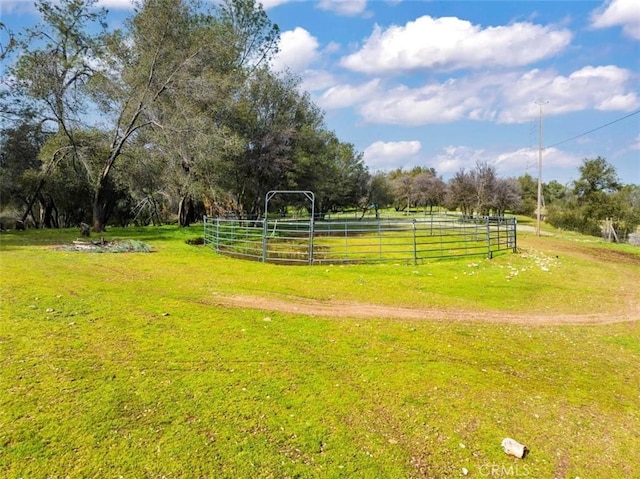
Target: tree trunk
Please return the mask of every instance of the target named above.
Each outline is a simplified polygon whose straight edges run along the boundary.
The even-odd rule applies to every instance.
[[[53,199],[49,196],[46,198],[41,198],[41,223],[44,228],[51,228],[58,227],[57,216],[58,215],[54,216],[54,212],[56,211],[55,205]]]
[[[40,195],[40,191],[44,185],[45,181],[43,177],[40,181],[33,196],[31,198],[27,203],[27,207],[20,221],[24,223],[29,215],[31,215],[37,228],[38,221],[34,214],[32,210],[34,204],[36,200]]]
[[[192,213],[192,202],[191,198],[188,194],[184,194],[181,198],[179,202],[178,211],[179,227],[186,227],[190,225]]]
[[[107,207],[107,195],[106,189],[102,181],[97,186],[94,196],[92,205],[93,215],[93,228],[96,233],[104,232],[106,226],[108,210]]]

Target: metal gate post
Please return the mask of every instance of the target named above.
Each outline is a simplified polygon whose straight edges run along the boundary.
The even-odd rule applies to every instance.
[[[491,243],[490,230],[490,219],[487,215],[486,220],[486,238],[487,244],[488,256],[487,254],[488,259],[492,259]]]
[[[262,253],[262,262],[266,262],[267,257],[268,237],[268,224],[267,211],[265,208],[265,215],[263,219],[263,230]]]
[[[305,196],[310,200],[312,205],[311,212],[311,220],[309,230],[309,265],[313,265],[314,257],[314,235],[315,213],[315,197],[314,193],[310,192],[304,192]]]
[[[417,265],[417,250],[416,229],[416,222],[415,217],[413,220],[412,218],[413,234],[413,241],[414,265]]]
[[[204,244],[207,245],[207,239],[208,237],[207,232],[208,234],[207,227],[207,217],[205,214],[203,217],[203,228],[204,240]]]

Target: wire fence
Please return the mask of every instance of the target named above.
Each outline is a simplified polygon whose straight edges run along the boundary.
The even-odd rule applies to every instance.
[[[381,262],[404,262],[416,264],[430,260],[466,256],[482,256],[491,258],[500,251],[517,250],[516,221],[515,217],[444,217],[432,216],[427,218],[403,219],[320,221],[282,219],[248,220],[204,217],[204,240],[206,245],[220,254],[247,259],[273,263],[318,265],[323,264]]]

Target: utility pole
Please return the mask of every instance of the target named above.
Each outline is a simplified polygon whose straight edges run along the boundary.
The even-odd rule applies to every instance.
[[[549,102],[541,98],[539,98],[534,102],[539,105],[539,129],[538,162],[538,173],[537,196],[537,207],[536,236],[540,236],[542,199],[542,170],[543,132],[542,124],[543,112],[542,106]]]

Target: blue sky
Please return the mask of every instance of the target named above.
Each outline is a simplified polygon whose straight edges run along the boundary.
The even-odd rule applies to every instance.
[[[326,113],[327,126],[343,140],[355,144],[371,171],[420,166],[433,167],[446,179],[461,168],[472,168],[478,160],[494,163],[500,176],[538,175],[539,118],[542,109],[543,141],[543,181],[557,180],[564,184],[579,177],[578,168],[584,158],[605,157],[616,169],[623,183],[640,184],[640,50],[640,0],[585,1],[484,1],[322,0],[318,1],[262,0],[270,18],[282,28],[280,52],[273,62],[274,70],[288,69],[302,77],[303,87]],[[31,1],[2,0],[2,21],[13,30],[36,20]],[[100,0],[110,11],[111,24],[117,26],[131,9],[128,0]],[[598,131],[566,141],[594,129]]]

